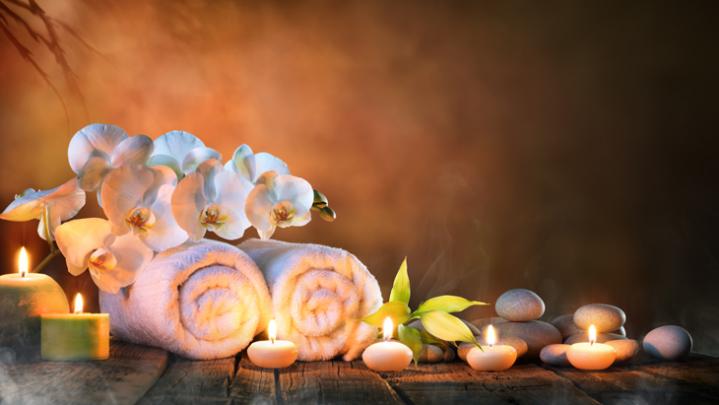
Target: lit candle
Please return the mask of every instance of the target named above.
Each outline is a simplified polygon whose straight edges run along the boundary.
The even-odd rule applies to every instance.
[[[260,367],[277,369],[287,367],[293,364],[296,360],[298,355],[298,351],[296,346],[293,342],[285,340],[276,340],[276,321],[273,319],[269,321],[268,330],[268,334],[269,340],[265,340],[253,342],[247,350],[248,357],[252,363]]]
[[[466,354],[466,359],[471,368],[482,371],[500,371],[508,369],[514,364],[517,358],[517,352],[514,347],[507,345],[496,345],[497,337],[495,329],[491,324],[486,328],[485,335],[485,340],[488,344],[482,348],[474,347]]]
[[[30,352],[37,353],[37,349],[40,343],[40,315],[47,313],[69,313],[69,307],[67,299],[62,289],[52,278],[47,275],[29,272],[29,258],[26,250],[23,246],[18,253],[18,273],[0,275],[0,346],[10,347],[21,353]]]
[[[572,345],[567,352],[567,359],[575,368],[583,370],[602,370],[611,366],[614,362],[616,358],[616,351],[612,346],[596,342],[597,331],[595,325],[590,325],[588,332],[588,342],[577,343]]]
[[[50,360],[103,360],[109,358],[109,351],[110,323],[109,314],[105,313],[92,314],[83,312],[83,302],[82,295],[78,293],[75,297],[74,304],[74,312],[70,314],[48,314],[42,315],[41,338],[41,354],[43,359]]]
[[[392,340],[394,325],[391,317],[386,317],[383,323],[382,333],[383,341],[375,343],[366,348],[362,354],[362,358],[367,367],[374,370],[383,372],[396,371],[400,371],[406,368],[411,363],[413,356],[411,349],[400,342]]]

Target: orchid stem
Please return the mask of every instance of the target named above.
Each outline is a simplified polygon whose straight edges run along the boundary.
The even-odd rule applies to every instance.
[[[57,249],[50,250],[52,251],[33,269],[33,273],[38,273],[42,271],[52,260],[53,258],[59,254],[59,250]]]

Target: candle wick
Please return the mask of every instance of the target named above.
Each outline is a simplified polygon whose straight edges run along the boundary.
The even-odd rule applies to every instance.
[[[275,342],[275,338],[272,338],[270,339],[272,344],[276,343]]]

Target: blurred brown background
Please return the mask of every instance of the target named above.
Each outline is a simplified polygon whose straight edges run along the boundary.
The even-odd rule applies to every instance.
[[[71,177],[65,150],[73,133],[88,122],[105,122],[154,137],[171,129],[184,129],[197,135],[227,158],[241,142],[284,158],[293,171],[327,194],[339,217],[333,225],[317,219],[305,228],[278,231],[275,238],[338,245],[356,253],[378,278],[386,294],[402,257],[408,255],[415,303],[431,294],[452,293],[492,301],[505,289],[522,286],[537,291],[547,301],[548,316],[571,311],[585,302],[610,302],[627,310],[629,333],[638,336],[662,322],[686,325],[701,351],[719,353],[719,258],[716,138],[719,57],[716,50],[717,20],[708,3],[574,2],[385,2],[63,1],[37,0],[58,37],[49,47],[33,38],[10,10],[44,35],[43,14],[23,0],[0,0],[0,16],[0,100],[0,202],[4,205],[25,187],[50,188]],[[47,249],[35,234],[35,224],[0,223],[3,272],[14,271],[14,254],[23,243],[38,261]],[[50,271],[70,293],[94,289],[88,277],[69,277],[60,258]],[[59,95],[10,41],[10,36],[26,46]],[[92,195],[82,216],[99,214]],[[492,309],[477,309],[467,317],[490,315]]]

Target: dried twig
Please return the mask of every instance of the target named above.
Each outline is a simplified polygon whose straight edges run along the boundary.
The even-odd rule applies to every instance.
[[[60,92],[50,79],[48,75],[37,62],[30,51],[12,31],[8,18],[22,27],[32,39],[43,44],[45,48],[53,55],[56,62],[60,67],[65,77],[65,81],[72,92],[78,96],[84,111],[87,114],[84,98],[77,80],[78,76],[74,72],[68,60],[56,27],[60,28],[77,40],[84,46],[102,57],[101,53],[84,40],[74,29],[65,23],[54,19],[46,13],[35,0],[27,0],[27,2],[19,0],[0,0],[0,17],[2,17],[2,31],[10,41],[23,59],[31,64],[58,97],[63,107],[69,126],[69,116],[67,107]],[[19,13],[11,8],[16,7],[33,16],[39,20],[44,28],[44,32],[38,31]]]

